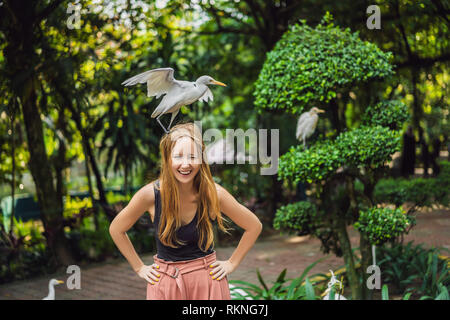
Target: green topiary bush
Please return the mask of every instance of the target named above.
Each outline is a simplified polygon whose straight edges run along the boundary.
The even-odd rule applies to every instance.
[[[289,151],[280,157],[279,161],[278,180],[289,179],[295,184],[301,181],[311,183],[325,179],[334,173],[338,167],[342,165],[342,158],[335,146],[331,141],[321,141],[306,149],[301,145],[291,147]]]
[[[300,23],[292,26],[277,43],[272,51],[267,54],[266,60],[255,84],[255,105],[260,113],[264,109],[283,109],[292,113],[301,113],[305,109],[318,104],[326,104],[336,97],[339,90],[350,87],[355,84],[375,79],[380,79],[393,74],[393,66],[388,62],[393,59],[392,53],[382,51],[375,44],[359,39],[359,32],[352,33],[349,28],[344,29],[334,26],[331,15],[327,13],[320,24],[313,28],[307,25],[305,20],[300,20]]]
[[[374,126],[379,125],[385,127],[387,127],[392,130],[401,130],[405,122],[410,119],[408,108],[403,102],[396,100],[389,100],[387,101],[382,101],[373,106],[370,106],[366,109],[362,120],[364,125],[370,126]]]
[[[359,212],[364,212],[374,205],[373,191],[376,184],[386,171],[386,164],[401,147],[401,135],[398,129],[402,127],[407,115],[401,102],[395,101],[391,102],[383,101],[372,107],[355,103],[351,103],[364,118],[362,122],[357,119],[351,124],[343,115],[348,105],[347,97],[355,87],[366,85],[371,86],[375,81],[386,79],[393,74],[392,54],[381,50],[376,45],[360,39],[357,32],[353,33],[348,28],[342,29],[333,25],[331,16],[328,12],[318,26],[310,27],[304,21],[291,27],[267,56],[263,67],[255,84],[255,106],[258,111],[271,110],[300,114],[314,106],[326,110],[323,119],[325,132],[306,149],[301,145],[293,146],[279,158],[278,179],[288,181],[294,185],[300,182],[307,184],[311,192],[309,199],[317,207],[315,215],[312,208],[300,203],[280,209],[276,215],[275,226],[286,229],[292,227],[297,231],[308,231],[320,239],[325,252],[331,249],[338,256],[344,256],[349,284],[354,298],[370,298],[369,289],[361,288],[352,247],[346,227],[359,220]],[[372,229],[363,218],[378,223],[376,217],[362,216],[358,225],[372,236],[371,242],[379,242],[387,240],[376,232],[383,229],[386,221],[380,221],[379,229]],[[361,265],[364,270],[370,265],[372,258],[369,239],[361,232],[360,243]],[[405,229],[407,223],[395,215],[388,223],[390,235],[395,236]],[[328,128],[325,118],[329,118],[332,128]],[[368,97],[375,102],[380,95]],[[367,278],[365,272],[362,277]]]
[[[406,215],[404,210],[400,208],[393,209],[389,208],[379,208],[373,207],[360,212],[358,221],[354,223],[354,227],[360,232],[365,234],[371,244],[380,245],[401,235],[413,224],[415,224],[415,220],[413,217]]]
[[[351,166],[355,167],[364,166],[375,168],[381,167],[386,161],[390,160],[392,154],[400,150],[401,146],[400,141],[401,137],[400,133],[378,125],[377,126],[369,127],[363,125],[350,131],[341,133],[336,139],[336,143],[335,147],[338,151],[343,163],[347,166]]]
[[[279,230],[281,229],[294,230],[309,233],[316,229],[315,222],[316,220],[317,210],[316,206],[312,203],[307,201],[302,201],[284,206],[283,206],[277,210],[273,225],[275,229]]]

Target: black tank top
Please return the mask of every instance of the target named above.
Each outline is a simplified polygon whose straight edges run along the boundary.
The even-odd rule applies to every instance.
[[[161,243],[159,237],[159,224],[161,213],[161,197],[160,190],[154,187],[155,197],[155,209],[154,220],[155,236],[157,252],[157,257],[167,261],[177,261],[190,260],[202,257],[212,253],[214,249],[212,245],[206,252],[202,251],[198,245],[199,236],[197,227],[198,213],[197,211],[192,221],[188,224],[180,227],[176,232],[177,239],[184,242],[185,245],[178,245],[178,248],[172,248]],[[157,180],[156,183],[159,189],[159,180]]]

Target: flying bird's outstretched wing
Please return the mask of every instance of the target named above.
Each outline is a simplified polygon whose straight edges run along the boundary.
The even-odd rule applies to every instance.
[[[127,86],[131,86],[140,83],[147,83],[147,93],[148,97],[156,96],[158,98],[162,95],[167,93],[172,87],[172,86],[177,85],[177,80],[173,77],[174,71],[172,68],[159,68],[144,72],[126,80],[121,85]]]

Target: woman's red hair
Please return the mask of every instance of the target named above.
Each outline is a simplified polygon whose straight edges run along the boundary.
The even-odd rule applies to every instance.
[[[200,168],[193,181],[194,191],[199,195],[198,200],[198,216],[197,225],[199,236],[199,240],[198,245],[203,251],[207,251],[210,246],[214,243],[213,229],[211,220],[217,220],[218,226],[222,231],[227,232],[221,212],[215,183],[212,177],[206,157],[205,146],[198,127],[191,122],[187,123],[178,124],[171,128],[168,134],[164,134],[160,142],[161,162],[161,169],[159,178],[160,184],[160,191],[162,202],[162,211],[159,228],[159,239],[164,245],[176,248],[183,243],[176,238],[176,232],[181,226],[181,222],[179,198],[179,192],[175,177],[172,171],[172,151],[178,139],[184,137],[190,137],[196,145],[199,159],[201,159]]]

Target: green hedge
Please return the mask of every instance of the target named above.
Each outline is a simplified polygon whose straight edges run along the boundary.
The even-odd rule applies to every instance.
[[[412,178],[408,179],[402,178],[395,178],[381,179],[377,184],[374,191],[374,199],[376,203],[391,203],[399,206],[406,202],[412,202],[419,206],[426,206],[430,207],[433,203],[438,203],[446,207],[448,207],[450,203],[450,162],[446,161],[440,161],[441,170],[438,176],[433,178]]]

